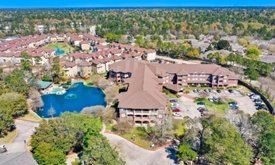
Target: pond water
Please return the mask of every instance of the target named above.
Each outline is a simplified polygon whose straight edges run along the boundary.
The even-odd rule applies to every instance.
[[[50,94],[43,95],[42,98],[44,105],[43,109],[37,112],[38,115],[44,118],[54,117],[58,117],[64,112],[80,112],[83,108],[93,106],[99,105],[106,106],[105,98],[105,94],[103,93],[101,89],[95,87],[85,86],[81,81],[80,83],[76,83],[71,86],[67,91],[66,93],[62,95]]]

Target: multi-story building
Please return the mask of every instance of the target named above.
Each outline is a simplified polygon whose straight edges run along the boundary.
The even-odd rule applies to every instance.
[[[153,124],[161,121],[167,112],[167,97],[162,92],[162,88],[164,87],[174,92],[181,92],[184,86],[188,86],[192,85],[199,86],[205,86],[221,88],[235,87],[238,83],[238,78],[234,73],[223,67],[213,64],[168,64],[150,63],[146,61],[138,60],[133,58],[117,62],[111,65],[110,64],[109,78],[117,83],[122,83],[126,85],[126,92],[120,94],[118,101],[119,101],[118,107],[120,115],[120,119],[124,120],[125,119],[134,121],[137,124]]]

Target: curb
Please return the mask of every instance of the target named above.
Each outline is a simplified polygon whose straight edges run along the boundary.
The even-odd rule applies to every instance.
[[[30,120],[26,119],[16,119],[14,120],[27,121],[28,122],[39,123],[39,121]]]
[[[136,146],[148,151],[156,151],[167,147],[171,145],[173,143],[170,142],[158,147],[149,148],[145,148],[141,146],[138,145],[132,141],[117,134],[113,132],[109,131],[105,131],[104,133],[118,136],[121,138],[122,138]]]

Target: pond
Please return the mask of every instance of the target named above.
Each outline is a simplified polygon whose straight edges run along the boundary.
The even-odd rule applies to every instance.
[[[81,112],[82,108],[89,107],[99,105],[106,106],[105,97],[105,95],[101,89],[99,88],[87,86],[80,82],[81,83],[76,83],[71,86],[66,92],[66,93],[61,95],[51,94],[47,94],[42,96],[42,98],[44,105],[42,110],[37,111],[37,114],[43,118],[58,117],[64,112]]]

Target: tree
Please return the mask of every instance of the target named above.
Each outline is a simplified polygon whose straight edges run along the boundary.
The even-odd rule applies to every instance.
[[[59,57],[54,57],[52,61],[52,65],[51,72],[53,80],[53,82],[58,83],[60,81],[61,75],[61,70],[60,61]]]
[[[24,114],[28,111],[28,107],[26,99],[22,94],[14,93],[14,92],[12,93],[6,93],[1,95],[0,98],[0,105],[1,109],[4,109],[9,112],[12,117],[16,117],[20,116]]]
[[[249,47],[247,51],[247,57],[248,57],[253,60],[259,60],[260,56],[262,53],[257,47]]]
[[[7,75],[4,79],[5,84],[7,87],[7,88],[12,90],[12,91],[20,93],[24,95],[28,95],[29,86],[27,82],[24,80],[25,78],[24,72],[23,74],[22,71],[18,69],[15,69],[11,74]]]
[[[43,142],[41,142],[41,144],[37,147],[35,152],[34,153],[34,157],[39,164],[42,165],[50,165],[48,164],[55,165],[65,165],[66,163],[66,159],[65,154],[61,151],[63,150],[55,149],[53,148],[52,144]],[[45,154],[46,153],[48,154]]]
[[[1,95],[0,96],[0,137],[1,137],[7,134],[7,132],[12,130],[14,123],[14,122],[13,118],[16,117],[24,115],[26,112],[27,114],[28,107],[27,102],[24,96],[21,94],[16,93],[12,92],[13,93],[5,93]]]
[[[117,99],[119,92],[119,90],[117,86],[111,85],[113,86],[109,86],[104,90],[105,94],[105,98],[106,102],[110,105]]]
[[[32,136],[31,143],[32,151],[34,154],[34,158],[38,160],[39,164],[52,164],[48,162],[54,162],[53,164],[59,160],[60,162],[56,163],[64,164],[62,161],[66,159],[66,155],[71,151],[79,152],[83,151],[84,141],[89,141],[89,138],[101,138],[100,132],[102,128],[102,124],[100,119],[91,115],[86,115],[70,113],[65,113],[59,118],[47,120],[43,120]]]
[[[200,52],[199,49],[191,48],[189,50],[188,48],[187,55],[187,56],[192,58],[199,57],[200,56]]]
[[[93,136],[86,141],[85,142],[85,143],[82,160],[83,161],[88,165],[101,165],[105,164],[112,165],[121,165],[126,163],[121,159],[120,160],[118,152],[113,149],[110,145],[106,139],[106,138],[101,135],[98,137]]]
[[[236,128],[227,121],[217,117],[212,116],[202,120],[203,129],[204,129],[202,136],[203,147],[202,152],[207,159],[212,163],[217,164],[221,163],[224,164],[249,164],[252,157],[252,148],[245,143],[242,139],[240,135],[236,130]]]
[[[29,53],[23,52],[22,52],[20,56],[22,58],[21,61],[21,66],[22,70],[26,71],[31,72],[32,68],[32,59],[31,55],[27,54]]]
[[[251,80],[258,80],[259,76],[259,73],[258,72],[255,68],[251,67],[247,67],[245,70],[245,75],[247,75],[251,82]]]
[[[270,165],[275,163],[274,152],[275,154],[275,143],[274,139],[275,135],[275,121],[274,116],[272,116],[269,112],[263,111],[259,111],[252,116],[251,120],[254,127],[254,136],[256,136],[259,140],[255,146],[254,145],[255,152],[255,156],[256,158],[260,158],[265,164],[270,164]]]
[[[184,142],[182,143],[181,143],[178,149],[177,154],[178,159],[185,162],[186,161],[192,161],[196,160],[198,155],[197,154],[194,150],[192,150],[190,145],[188,143]]]
[[[243,38],[239,38],[238,41],[239,44],[246,47],[247,45],[248,47],[249,43],[246,39]]]
[[[259,158],[265,163],[263,164],[271,165],[275,163],[275,155],[274,157],[275,149],[275,130],[268,132],[262,135],[259,142],[259,148],[260,146],[258,157]]]
[[[226,40],[219,40],[216,45],[216,49],[220,50],[224,49],[225,50],[231,50],[231,46],[229,42]]]
[[[106,38],[108,42],[118,42],[120,38],[120,35],[118,35],[110,32],[108,33],[103,37]]]
[[[48,115],[52,117],[53,118],[56,113],[55,109],[51,106],[51,107],[48,112]]]

